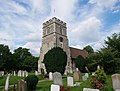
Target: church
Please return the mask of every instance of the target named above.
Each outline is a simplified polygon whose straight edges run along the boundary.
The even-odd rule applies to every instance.
[[[67,73],[72,73],[74,71],[75,67],[74,59],[78,56],[80,55],[84,57],[88,56],[88,52],[84,50],[76,49],[78,48],[69,47],[69,41],[67,35],[67,28],[66,23],[55,17],[53,17],[53,18],[49,20],[44,23],[43,24],[43,29],[42,44],[40,50],[40,56],[38,62],[38,71],[41,73],[42,68],[46,74],[46,71],[45,66],[43,62],[44,56],[48,51],[49,50],[53,48],[54,47],[60,47],[66,52],[67,56],[67,62],[66,69]]]

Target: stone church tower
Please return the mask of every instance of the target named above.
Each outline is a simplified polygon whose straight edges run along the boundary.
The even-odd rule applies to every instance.
[[[49,20],[44,23],[43,24],[43,30],[42,45],[40,51],[40,57],[38,61],[38,70],[41,74],[41,68],[45,70],[43,71],[46,72],[45,66],[43,62],[42,64],[44,57],[44,56],[48,51],[49,50],[53,48],[54,47],[59,47],[64,48],[62,49],[66,52],[68,59],[67,57],[67,62],[66,71],[70,72],[72,71],[71,69],[71,65],[70,50],[68,45],[67,30],[66,23],[60,20],[55,17],[53,17],[53,18]]]

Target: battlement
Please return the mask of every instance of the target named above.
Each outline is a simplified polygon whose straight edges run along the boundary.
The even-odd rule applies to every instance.
[[[56,18],[57,17],[53,17],[53,18],[49,20],[44,23],[43,22],[43,27],[45,27],[53,23],[57,23],[61,25],[66,27],[66,23],[62,21],[61,20]]]

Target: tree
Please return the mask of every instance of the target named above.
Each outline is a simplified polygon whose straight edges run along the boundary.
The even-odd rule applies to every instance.
[[[83,48],[85,50],[90,54],[95,52],[94,51],[93,48],[89,45]]]
[[[86,60],[84,58],[84,56],[83,58],[80,54],[75,60],[75,64],[78,69],[82,72],[86,72],[85,65],[86,67]]]
[[[15,70],[21,70],[19,69],[24,70],[23,64],[26,57],[28,56],[32,56],[30,52],[29,53],[29,49],[20,47],[16,49],[15,48],[13,55],[13,56],[17,62],[16,67],[17,65],[17,69]]]
[[[62,51],[64,50],[59,47],[54,47],[56,48],[53,48],[50,50],[45,54],[43,62],[45,65],[47,73],[52,72],[61,72],[59,73],[64,74],[65,68],[67,64],[67,57],[66,52]]]
[[[97,64],[98,66],[99,64],[98,60],[99,62],[99,56],[97,52],[95,52],[91,54],[85,58],[87,67],[90,72],[94,72],[97,68]]]
[[[31,56],[27,56],[24,60],[23,65],[23,69],[28,71],[29,72],[33,70],[37,70],[38,61],[38,57]]]
[[[8,46],[3,44],[0,44],[0,70],[3,70],[8,72],[13,69],[14,65],[14,60],[12,60],[12,55]]]

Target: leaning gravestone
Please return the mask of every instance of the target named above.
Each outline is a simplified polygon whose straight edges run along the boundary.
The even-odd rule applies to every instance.
[[[75,71],[73,74],[73,77],[74,81],[79,81],[80,79],[80,75],[79,71]]]
[[[73,86],[74,85],[73,78],[74,77],[67,77],[67,86]]]
[[[26,81],[22,80],[21,80],[19,81],[18,82],[18,91],[27,91],[27,85]]]
[[[55,85],[58,85],[63,86],[62,76],[61,73],[57,72],[56,72],[54,73],[53,74],[53,81]]]
[[[53,80],[53,76],[52,72],[49,72],[49,80]]]
[[[51,87],[51,91],[60,91],[60,87],[61,86],[57,85],[52,84]]]
[[[8,91],[9,89],[9,84],[10,74],[8,74],[7,77],[5,85],[5,91]]]
[[[120,74],[113,74],[112,77],[113,89],[116,91],[120,91]]]
[[[83,91],[101,91],[98,89],[93,89],[87,88],[83,88]]]

